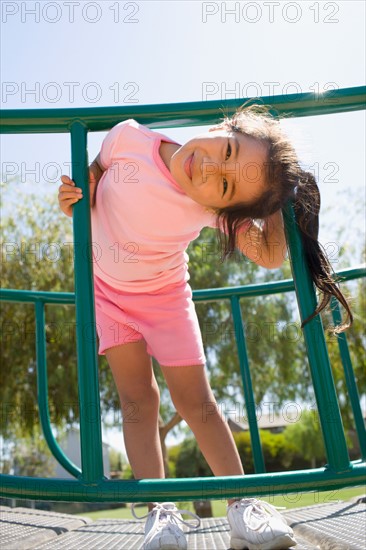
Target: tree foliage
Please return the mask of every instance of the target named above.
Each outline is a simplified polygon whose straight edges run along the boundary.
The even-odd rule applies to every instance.
[[[42,434],[39,426],[36,425],[31,436],[25,436],[18,430],[16,434],[16,442],[5,442],[5,451],[1,459],[2,473],[33,477],[53,477],[55,474],[55,461]]]
[[[312,459],[311,448],[309,452],[304,452],[307,447],[307,439],[303,438],[304,430],[308,424],[307,417],[302,423],[298,422],[291,426],[291,430],[287,427],[283,433],[272,433],[267,430],[260,430],[260,437],[265,464],[266,472],[277,472],[286,470],[308,468],[312,465]],[[207,477],[213,475],[194,438],[189,437],[180,444],[169,449],[169,459],[170,467],[176,477]],[[234,432],[234,439],[246,474],[254,474],[255,470],[250,435],[248,431]],[[314,445],[318,445],[315,457],[324,464],[324,448],[317,437]]]
[[[312,467],[316,467],[316,461],[325,461],[325,450],[319,419],[316,411],[303,411],[301,417],[298,422],[286,427],[284,435],[288,442],[294,446],[294,448],[299,450],[305,459],[311,463]]]
[[[202,477],[213,476],[213,474],[198,446],[195,439],[191,437],[185,439],[179,448],[179,453],[176,459],[175,468],[175,473],[176,477]]]
[[[60,213],[55,197],[41,197],[37,195],[28,195],[27,207],[15,201],[2,218],[2,260],[1,287],[5,288],[65,292],[72,292],[74,288],[73,241],[71,220]],[[35,317],[33,304],[15,303],[2,303],[1,322],[2,364],[7,367],[1,370],[0,396],[2,405],[1,424],[1,434],[8,438],[19,429],[22,434],[31,434],[38,421],[36,361]],[[54,426],[70,426],[78,422],[79,414],[76,351],[75,309],[73,305],[47,305],[45,309],[50,418]],[[111,410],[115,412],[120,409],[111,373],[104,358],[100,358],[101,401],[104,421],[108,422]]]
[[[347,332],[347,344],[358,391],[360,397],[366,395],[366,372],[365,368],[366,360],[366,321],[365,317],[366,309],[366,279],[359,279],[348,286],[353,290],[348,292],[354,299],[350,298],[354,319],[353,325]],[[340,355],[338,342],[340,336],[335,336],[328,332],[326,336],[327,345],[336,389],[339,399],[343,422],[347,429],[352,429],[354,425],[353,415],[349,397],[345,374]],[[332,324],[331,313],[328,311],[325,316],[328,324]]]
[[[1,288],[10,288],[36,290],[73,291],[73,268],[71,244],[72,238],[70,223],[59,216],[55,202],[30,197],[27,207],[16,204],[2,222],[2,263]],[[6,368],[2,369],[0,391],[2,406],[2,432],[5,436],[17,425],[24,434],[32,432],[37,420],[37,400],[34,309],[33,304],[5,303],[2,307],[2,360]],[[46,306],[46,328],[50,407],[52,423],[58,424],[62,421],[72,422],[77,416],[77,393],[74,325],[74,308],[67,306]]]

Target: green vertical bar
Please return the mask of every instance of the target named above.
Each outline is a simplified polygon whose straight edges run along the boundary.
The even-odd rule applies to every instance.
[[[88,482],[98,482],[103,476],[102,440],[101,433],[100,406],[96,347],[96,330],[94,307],[94,297],[92,263],[92,252],[89,191],[87,147],[87,128],[78,121],[71,125],[72,178],[76,185],[83,190],[83,198],[73,208],[75,289],[78,375],[80,412],[80,429],[81,459],[83,479]]]
[[[80,469],[68,459],[59,446],[53,435],[50,422],[48,400],[48,391],[47,370],[46,351],[45,320],[44,303],[40,301],[35,301],[36,327],[36,343],[37,387],[39,414],[43,433],[49,448],[58,462],[71,474],[78,478],[81,474]]]
[[[256,473],[263,473],[266,471],[256,416],[256,411],[251,377],[244,333],[243,328],[243,323],[238,296],[231,296],[231,303],[236,340],[239,358],[239,362],[242,378],[245,401],[245,405],[247,412],[252,448],[254,464]]]
[[[338,402],[325,341],[321,319],[318,314],[303,329],[308,358],[326,451],[329,467],[338,472],[351,468]],[[289,202],[283,211],[286,237],[290,252],[291,265],[301,320],[303,321],[315,311],[317,305],[316,297],[308,266],[304,259],[303,248],[292,204]]]
[[[351,405],[354,417],[356,430],[358,437],[361,453],[363,460],[366,460],[366,431],[361,408],[359,395],[356,383],[347,341],[345,333],[337,334],[337,339],[345,375],[346,384],[351,402]],[[335,298],[332,298],[332,314],[335,325],[339,325],[342,321],[341,317],[340,308],[338,302]]]

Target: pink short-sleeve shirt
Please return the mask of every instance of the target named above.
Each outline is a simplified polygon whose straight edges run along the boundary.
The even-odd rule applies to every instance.
[[[180,283],[189,280],[187,248],[190,242],[197,238],[203,227],[216,227],[216,219],[214,215],[188,197],[172,177],[159,154],[159,148],[162,141],[175,143],[173,140],[130,119],[118,124],[108,133],[103,142],[100,155],[101,161],[106,169],[98,185],[96,203],[92,211],[92,232],[93,238],[94,272],[97,277],[114,288],[130,292],[152,292],[172,284]]]

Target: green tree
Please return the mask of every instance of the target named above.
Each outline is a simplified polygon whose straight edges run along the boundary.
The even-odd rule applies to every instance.
[[[122,473],[124,466],[124,460],[123,456],[121,452],[112,447],[111,446],[109,450],[109,454],[110,468],[111,472],[120,473]]]
[[[291,440],[288,440],[283,433],[272,433],[267,430],[260,430],[260,437],[265,465],[267,472],[273,472],[291,469],[298,469],[306,467],[306,461],[303,460],[301,454]],[[255,473],[254,463],[250,435],[248,431],[234,433],[234,437],[243,466],[246,473],[249,474]]]
[[[325,456],[325,451],[321,429],[319,419],[316,411],[303,411],[301,417],[298,422],[286,427],[284,433],[284,438],[290,443],[302,454],[304,458],[310,462],[312,468],[316,467],[317,462],[321,462],[324,466]]]
[[[180,450],[175,464],[177,477],[203,477],[212,476],[213,474],[198,446],[195,439],[191,437],[187,437],[180,446]]]
[[[366,357],[366,333],[365,328],[366,324],[365,320],[366,304],[366,279],[360,279],[347,286],[351,289],[347,292],[353,297],[351,304],[354,320],[352,327],[347,331],[346,336],[347,342],[353,369],[360,397],[366,395],[366,375],[365,371]],[[347,430],[354,429],[354,420],[346,382],[345,374],[340,354],[338,343],[339,337],[328,332],[326,335],[328,350],[335,384],[339,400],[344,425]],[[325,313],[326,323],[332,324],[332,320],[330,312]]]
[[[10,446],[10,463],[16,475],[34,477],[53,477],[55,474],[55,461],[41,432],[38,426],[33,431],[32,436],[22,437],[20,434],[15,443]]]
[[[1,288],[9,288],[37,290],[73,291],[73,266],[70,251],[72,240],[70,224],[58,217],[56,204],[50,201],[29,197],[29,201],[33,202],[33,208],[25,207],[17,204],[12,207],[9,214],[2,219],[2,261]],[[2,357],[4,368],[1,373],[0,395],[2,404],[2,434],[6,437],[12,429],[19,428],[22,434],[31,434],[37,420],[37,405],[34,308],[32,304],[3,303],[2,308]],[[59,306],[47,306],[46,313],[47,356],[49,369],[49,392],[52,423],[72,422],[77,417],[76,368],[73,307]]]
[[[74,291],[73,264],[73,241],[71,220],[63,215],[59,210],[56,197],[46,198],[30,194],[26,207],[16,202],[7,206],[1,221],[2,237],[1,241],[2,257],[1,288],[9,288],[63,292]],[[16,433],[31,435],[38,422],[35,340],[35,318],[33,304],[2,303],[1,322],[2,364],[7,366],[1,370],[0,397],[2,405],[0,433],[6,438],[11,438]],[[79,416],[76,351],[75,309],[73,305],[47,305],[46,310],[46,332],[50,418],[53,425],[63,427],[78,424]],[[111,373],[104,358],[99,358],[99,366],[101,403],[104,423],[108,424],[111,411],[119,411],[119,403]]]

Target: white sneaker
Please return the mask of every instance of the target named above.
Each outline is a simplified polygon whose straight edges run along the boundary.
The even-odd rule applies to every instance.
[[[232,550],[240,550],[247,548],[250,550],[264,550],[285,549],[296,545],[293,532],[284,519],[280,514],[275,507],[263,501],[254,498],[252,499],[243,499],[230,505],[227,512],[228,519],[231,530],[231,538],[230,542]]]
[[[134,510],[134,504],[132,507],[132,513],[136,519],[142,519],[147,517],[145,528],[144,550],[187,550],[187,545],[186,538],[183,532],[178,525],[179,522],[194,529],[200,527],[200,518],[195,514],[186,510],[178,510],[174,503],[167,502],[165,503],[155,503],[153,510],[144,516],[138,517]],[[184,521],[181,514],[187,514],[194,518],[198,522],[194,524]]]

